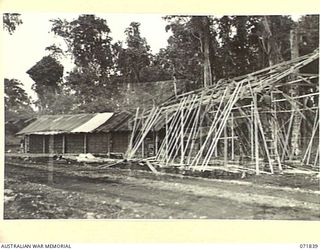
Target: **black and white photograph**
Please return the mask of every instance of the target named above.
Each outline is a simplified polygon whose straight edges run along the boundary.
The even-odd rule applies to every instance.
[[[320,221],[320,215],[319,32],[319,14],[258,15],[216,15],[112,13],[20,12],[3,12],[2,49],[4,92],[5,133],[3,215],[4,220],[79,219],[89,220],[118,219],[134,220],[175,219],[207,220],[211,219],[234,220],[287,220]]]

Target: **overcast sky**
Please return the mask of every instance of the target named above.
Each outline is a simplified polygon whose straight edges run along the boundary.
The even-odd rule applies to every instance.
[[[51,26],[50,19],[63,18],[70,20],[77,18],[78,14],[46,13],[29,13],[27,14],[22,14],[21,17],[23,24],[17,27],[16,31],[11,36],[5,31],[3,35],[3,57],[4,67],[3,71],[6,78],[16,78],[22,82],[26,91],[33,98],[37,97],[31,89],[33,81],[25,72],[29,69],[44,56],[47,54],[45,48],[56,42],[62,42],[50,32]],[[98,16],[106,19],[111,32],[110,36],[113,38],[113,42],[125,40],[124,31],[132,21],[140,22],[141,35],[145,37],[148,43],[151,47],[153,53],[157,53],[159,50],[167,45],[167,40],[170,34],[165,32],[165,27],[166,23],[161,17],[164,15],[144,14],[95,14]],[[69,70],[67,66],[66,70]]]

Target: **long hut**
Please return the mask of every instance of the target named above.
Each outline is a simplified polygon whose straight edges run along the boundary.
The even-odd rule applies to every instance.
[[[24,136],[24,149],[25,153],[63,154],[95,153],[98,154],[123,153],[127,150],[130,131],[128,120],[130,116],[129,112],[111,113],[105,113],[83,114],[61,115],[45,115],[39,117],[33,122],[16,134]]]

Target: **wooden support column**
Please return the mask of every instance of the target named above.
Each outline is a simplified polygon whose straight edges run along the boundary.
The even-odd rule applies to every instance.
[[[319,168],[319,175],[320,173],[320,159],[319,159],[320,157],[319,158],[320,152],[320,144],[319,144],[316,154],[313,167],[316,167],[318,160],[319,160],[319,166],[318,164]]]
[[[145,147],[144,142],[144,137],[142,137],[141,148],[141,157],[144,158],[144,153],[145,149],[144,145]],[[144,124],[143,117],[141,120],[141,126],[143,129]]]
[[[217,159],[218,155],[218,146],[216,146],[214,150],[214,155]],[[215,135],[217,133],[217,129],[215,127],[214,132]],[[213,138],[212,139],[213,141]]]
[[[274,148],[274,152],[276,159],[278,163],[278,167],[280,171],[282,171],[282,167],[280,158],[278,148],[278,134],[277,117],[277,111],[276,102],[273,102],[274,98],[274,94],[275,93],[271,92],[271,104],[273,117],[271,118],[272,120],[272,129]]]
[[[231,114],[231,159],[233,162],[234,158],[234,116],[232,112]]]
[[[255,145],[255,156],[256,174],[258,175],[260,174],[259,165],[259,144],[258,131],[258,127],[257,106],[256,109],[254,111],[254,127]],[[254,95],[255,103],[257,103],[257,97],[256,92]]]
[[[158,131],[155,131],[155,155],[157,155],[158,151],[159,136]]]
[[[224,128],[224,166],[227,167],[228,161],[228,140],[227,136],[228,138],[227,127],[227,123]]]
[[[48,149],[50,154],[53,153],[55,153],[54,144],[55,139],[55,135],[50,135],[49,138],[49,145]]]
[[[290,153],[288,149],[289,147],[289,140],[291,133],[292,124],[294,116],[294,110],[292,110],[290,118],[288,127],[287,128],[287,133],[285,137],[284,147],[281,158],[281,161],[284,161],[285,159],[286,154],[290,157]]]
[[[306,162],[307,166],[309,164],[312,148],[314,137],[316,133],[317,129],[317,128],[319,124],[318,113],[320,112],[317,112],[314,122],[314,123],[311,136],[310,141],[306,150],[305,156],[304,157],[302,161],[305,162]]]
[[[168,149],[169,151],[168,142],[169,137],[168,139],[169,134],[168,127],[168,114],[166,111],[165,120],[166,133],[164,138],[165,142],[164,141],[165,145],[165,162],[167,166],[168,162],[168,154],[169,156]]]
[[[202,124],[200,124],[199,131],[199,135],[200,139],[199,137],[199,142],[200,146],[199,144],[199,151],[202,147],[203,141],[202,135],[203,133],[202,132],[202,127],[203,129]],[[202,153],[199,157],[200,162],[201,161],[202,155]]]
[[[62,137],[62,154],[65,154],[66,150],[65,136],[65,134],[63,134]]]
[[[274,152],[273,152],[276,158],[277,158],[277,147],[278,147],[277,143],[277,139],[276,122],[276,112],[275,107],[276,109],[276,103],[273,102],[274,98],[274,94],[271,90],[270,94],[271,102],[271,130],[274,150]]]
[[[84,134],[84,146],[83,144],[84,148],[84,153],[87,153],[87,134]]]
[[[42,140],[43,146],[42,144],[43,148],[43,150],[42,148],[44,154],[45,152],[45,143],[46,145],[45,140],[45,135],[42,136]]]
[[[24,152],[22,153],[28,153],[29,151],[29,141],[30,135],[25,135],[24,138]]]
[[[49,135],[48,142],[48,150],[50,155],[48,161],[48,183],[52,184],[53,183],[54,175],[53,177],[54,170],[53,157],[52,153],[54,153],[54,135]]]
[[[251,101],[251,111],[250,109],[251,114],[250,127],[251,132],[250,134],[251,150],[251,158],[252,162],[254,160],[255,152],[255,140],[254,142],[255,138],[254,127],[255,122],[254,121],[255,118],[254,113],[253,104]]]
[[[112,134],[110,131],[108,134],[108,152],[109,156],[112,150]]]
[[[181,151],[181,155],[180,164],[182,165],[184,161],[184,111],[182,108],[181,113],[181,121],[180,119],[181,123],[180,125],[181,127],[180,134],[181,144],[181,148],[180,146]]]

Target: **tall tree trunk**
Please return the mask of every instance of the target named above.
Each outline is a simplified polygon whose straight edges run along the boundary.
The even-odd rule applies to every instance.
[[[300,142],[299,144],[301,130],[301,126],[302,118],[298,111],[299,107],[296,102],[292,102],[292,109],[295,110],[294,113],[292,128],[291,147],[291,153],[290,158],[299,156],[301,152],[300,149]],[[298,37],[298,31],[297,27],[295,27],[291,30],[290,34],[291,52],[291,59],[297,58],[299,56]],[[295,97],[299,95],[299,89],[298,85],[294,85],[291,89],[291,93],[292,97]]]
[[[202,30],[201,35],[202,45],[202,49],[204,57],[203,67],[204,77],[204,87],[207,87],[212,85],[212,73],[211,69],[210,52],[210,38],[209,21],[207,16],[203,16],[202,18],[201,16]]]
[[[266,16],[264,16],[262,20],[263,28],[264,26],[263,38],[262,42],[263,44],[263,48],[267,56],[268,56],[269,66],[275,65],[283,60],[277,41],[272,33],[270,26],[271,22],[270,17]]]
[[[271,26],[272,19],[268,16],[264,16],[262,20],[263,28],[264,28],[263,33],[263,37],[262,42],[264,51],[267,56],[268,60],[270,66],[280,63],[283,60],[279,46],[275,37],[272,33]],[[266,137],[270,144],[269,146],[268,153],[274,157],[274,160],[279,159],[278,151],[277,146],[277,137],[278,139],[277,132],[278,134],[277,127],[277,117],[275,111],[276,106],[272,102],[273,100],[271,91],[270,93],[265,94],[270,97],[270,104],[266,106],[267,114],[266,112],[265,131]],[[279,163],[279,170],[281,167]]]

